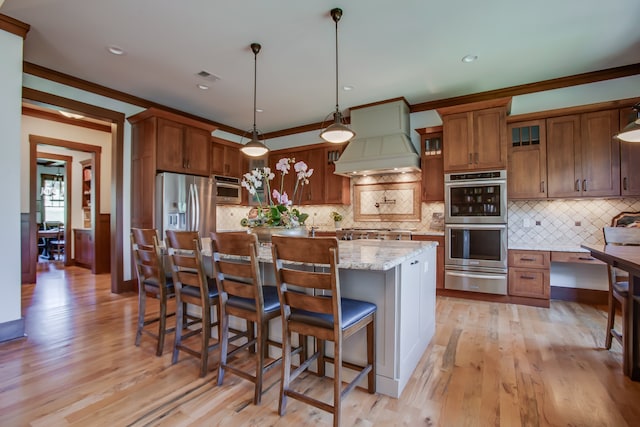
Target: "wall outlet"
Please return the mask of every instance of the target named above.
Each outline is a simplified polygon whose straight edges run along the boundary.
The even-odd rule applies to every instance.
[[[575,221],[574,225],[577,226],[581,226],[581,221]]]
[[[537,226],[541,226],[541,221],[535,221],[535,225]]]

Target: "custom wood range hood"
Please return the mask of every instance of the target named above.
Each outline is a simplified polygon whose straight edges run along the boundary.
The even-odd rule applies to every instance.
[[[369,175],[420,171],[420,158],[409,136],[409,106],[404,98],[399,98],[388,102],[351,108],[351,125],[357,136],[347,145],[339,160],[335,161],[336,168],[334,173],[346,176]]]

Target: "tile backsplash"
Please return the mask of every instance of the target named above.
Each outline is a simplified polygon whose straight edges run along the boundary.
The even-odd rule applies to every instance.
[[[444,203],[421,203],[421,217],[419,221],[387,221],[383,222],[377,221],[354,221],[354,205],[308,205],[302,206],[301,210],[310,215],[306,223],[308,227],[314,226],[326,230],[333,230],[335,226],[330,214],[333,210],[343,215],[342,228],[383,228],[410,229],[419,232],[441,231],[437,220],[433,221],[434,214],[438,215],[444,212]],[[249,207],[227,206],[217,206],[217,230],[235,230],[240,229],[240,220],[248,215]],[[419,174],[404,174],[400,175],[385,175],[357,178],[352,178],[352,188],[354,183],[366,184],[417,181],[421,178]],[[411,199],[398,197],[396,202],[411,204]],[[410,209],[412,206],[395,206],[400,210]]]
[[[552,200],[511,201],[508,207],[508,238],[509,246],[543,243],[549,245],[557,245],[561,246],[587,244],[604,244],[602,228],[609,225],[613,217],[622,212],[635,211],[640,211],[640,198],[623,198],[619,199]]]

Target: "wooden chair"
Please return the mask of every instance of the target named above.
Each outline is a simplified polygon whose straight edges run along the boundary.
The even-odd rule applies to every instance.
[[[338,242],[336,238],[311,238],[272,236],[272,253],[282,312],[283,357],[282,378],[279,407],[279,415],[284,415],[288,396],[294,398],[333,414],[333,426],[339,426],[342,400],[364,376],[368,376],[368,393],[375,393],[375,316],[377,307],[370,303],[341,297],[340,284],[338,272]],[[318,374],[324,377],[326,361],[334,364],[333,393],[333,404],[329,404],[293,389],[292,382],[316,360],[318,364]],[[343,361],[343,341],[365,326],[367,342],[367,364],[362,366]],[[292,332],[315,337],[317,342],[317,351],[292,372],[291,361],[291,336]],[[341,366],[359,371],[355,377],[343,390],[342,385]],[[326,340],[334,342],[334,358],[324,355]],[[314,264],[313,271],[294,269],[291,263]],[[293,286],[305,289],[306,293],[294,292],[289,286]],[[324,265],[325,272],[315,271],[317,264]]]
[[[212,309],[219,305],[219,294],[214,278],[207,278],[202,261],[200,238],[198,232],[167,230],[165,244],[168,252],[176,295],[176,329],[172,363],[177,363],[180,350],[199,358],[200,358],[200,377],[206,376],[208,366],[208,353],[219,345],[219,340],[210,345],[212,327],[218,326],[218,337],[221,337],[220,322],[213,320]],[[184,323],[186,304],[193,304],[201,309],[200,328],[188,330],[184,329]],[[199,334],[201,336],[200,349],[196,350],[182,343],[183,340]],[[221,316],[218,310],[217,319]]]
[[[168,301],[176,296],[172,276],[167,276],[164,266],[161,249],[159,243],[157,229],[147,229],[131,228],[131,241],[138,282],[138,291],[139,297],[137,331],[134,345],[139,346],[142,334],[145,333],[157,339],[156,355],[161,356],[163,352],[165,337],[167,333],[173,332],[174,328],[167,328],[167,318],[175,315],[175,313],[168,313]],[[151,318],[146,318],[146,302],[147,296],[151,296],[159,301],[159,315]],[[152,323],[158,323],[157,334],[144,328]]]
[[[63,225],[60,225],[57,229],[58,231],[56,237],[50,240],[48,246],[49,244],[49,254],[54,257],[54,259],[62,260],[65,253],[65,230]]]
[[[628,277],[625,272],[622,277],[616,268],[607,265],[609,285],[607,329],[607,333],[605,343],[607,350],[611,348],[613,337],[617,340],[623,348],[623,357],[627,358],[627,352],[624,351],[625,346],[628,345],[628,337],[625,336],[625,328],[628,321],[629,289]],[[632,228],[612,226],[614,227],[604,227],[604,232],[605,244],[610,245],[640,245],[640,228],[634,227]],[[615,330],[615,324],[616,306],[620,304],[622,317],[622,326],[621,331]],[[629,366],[631,360],[623,360],[623,366]]]
[[[259,405],[261,401],[264,374],[281,362],[280,357],[265,364],[270,344],[281,349],[281,343],[269,340],[268,326],[270,320],[280,316],[280,305],[277,288],[273,286],[263,286],[259,270],[258,255],[258,239],[256,234],[243,232],[229,232],[225,233],[211,233],[213,270],[220,294],[221,331],[220,360],[217,383],[220,387],[223,383],[225,371],[229,371],[255,384],[253,403]],[[229,352],[230,331],[229,322],[230,315],[247,320],[247,342]],[[255,374],[232,365],[228,360],[242,350],[251,349],[256,346]],[[257,330],[257,338],[253,332],[254,322]]]

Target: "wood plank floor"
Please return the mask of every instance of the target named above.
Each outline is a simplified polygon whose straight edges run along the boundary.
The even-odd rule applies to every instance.
[[[278,370],[266,381],[268,389],[259,407],[252,404],[252,384],[229,374],[223,387],[215,387],[217,355],[211,358],[210,373],[200,380],[196,359],[183,355],[177,365],[171,365],[171,335],[162,357],[155,357],[153,339],[143,335],[141,347],[134,346],[137,299],[135,295],[111,295],[109,275],[91,275],[87,270],[75,267],[58,270],[55,262],[39,266],[37,285],[24,285],[22,298],[28,338],[0,344],[0,426],[270,426],[331,425],[331,415],[290,399],[285,417],[277,416]],[[437,333],[399,400],[354,390],[343,403],[343,426],[640,426],[640,383],[633,383],[621,374],[621,351],[616,342],[611,351],[604,350],[605,310],[575,303],[553,301],[548,309],[447,298],[437,298]],[[330,399],[330,388],[324,380],[308,374],[302,386]]]

